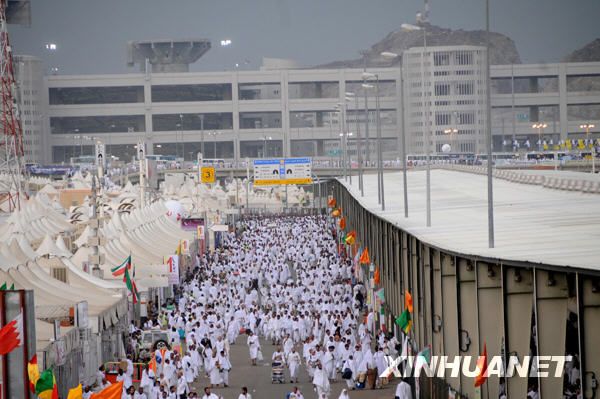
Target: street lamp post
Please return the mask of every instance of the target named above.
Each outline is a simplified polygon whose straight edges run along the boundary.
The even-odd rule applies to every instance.
[[[591,140],[591,147],[592,167],[592,173],[595,174],[595,144],[593,138]],[[586,132],[586,139],[589,139],[590,135],[590,129],[596,128],[594,124],[587,123],[585,124],[580,125],[580,128],[584,129]]]
[[[185,161],[185,144],[183,134],[183,128],[184,130],[183,121],[183,115],[181,114],[179,114],[180,124],[180,138],[181,142],[182,158],[182,168],[183,168]]]
[[[401,28],[406,31],[423,31],[423,49],[421,57],[421,70],[422,80],[421,84],[422,90],[422,118],[425,144],[424,148],[426,153],[426,223],[427,227],[431,227],[431,183],[430,140],[431,142],[429,123],[429,102],[425,97],[425,56],[427,52],[427,34],[425,26],[418,26],[410,24],[402,24]]]
[[[404,97],[403,82],[403,72],[402,63],[400,62],[399,66],[400,76],[399,82],[400,88],[399,100],[400,102],[400,115],[402,123],[401,128],[401,153],[403,169],[403,184],[404,206],[405,218],[408,218],[408,203],[407,180],[406,148],[405,129],[404,123],[405,119]],[[384,52],[380,54],[387,58],[397,58],[401,57],[400,55],[395,53],[389,52]]]
[[[486,141],[488,162],[487,163],[487,180],[488,202],[488,244],[489,248],[495,248],[494,218],[493,207],[493,177],[492,168],[493,166],[491,116],[491,88],[490,43],[490,0],[486,0],[486,18],[485,16],[486,24],[486,121]]]
[[[267,141],[270,140],[272,140],[272,137],[270,136],[264,136],[262,137],[263,143],[263,158],[266,158],[268,154],[267,148],[268,149],[267,145]]]
[[[450,135],[450,139],[451,149],[453,151],[455,151],[454,144],[455,146],[455,136],[458,132],[458,129],[454,128],[444,129],[444,133]]]
[[[355,124],[357,136],[357,152],[358,174],[358,183],[360,192],[362,197],[364,197],[363,176],[362,155],[362,139],[361,135],[359,119],[358,115],[359,111],[358,110],[359,106],[358,99],[358,95],[355,93],[346,92],[346,96],[350,98],[354,98],[355,102],[354,114],[355,118]]]
[[[381,205],[383,210],[385,210],[384,185],[383,167],[382,142],[380,112],[379,85],[379,75],[367,72],[363,72],[363,78],[365,81],[370,80],[374,80],[376,85],[366,84],[366,83],[362,85],[364,89],[375,88],[376,109],[376,121],[377,143],[377,161],[378,183],[378,201]]]
[[[204,114],[202,114],[200,115],[201,133],[201,151],[200,151],[203,157],[205,152],[204,149]]]
[[[217,150],[216,137],[221,133],[217,131],[211,131],[213,132],[209,132],[208,134],[213,137],[213,159],[215,159],[217,158],[217,154],[216,152]],[[203,155],[204,157],[204,154]]]
[[[340,122],[339,124],[340,132],[339,134],[340,138],[340,166],[342,167],[343,177],[346,181],[348,176],[347,173],[347,166],[346,157],[347,155],[345,150],[344,141],[343,137],[345,133],[345,113],[346,103],[337,103],[336,108],[339,114],[339,118]]]
[[[547,127],[548,125],[545,123],[536,123],[532,125],[532,129],[533,128],[538,130],[538,149],[541,153],[543,150],[542,143],[542,139],[543,129]]]

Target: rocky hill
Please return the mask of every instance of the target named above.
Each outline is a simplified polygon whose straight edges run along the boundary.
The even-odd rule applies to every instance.
[[[563,61],[568,62],[596,62],[600,61],[600,38],[598,38],[582,47],[582,48],[576,50],[563,59]]]
[[[565,62],[600,62],[600,38],[591,42],[576,50],[562,60]],[[570,92],[600,92],[600,79],[592,76],[580,76],[567,79],[567,90]],[[583,121],[600,119],[600,111],[597,107],[583,106],[570,106],[569,113],[572,118]]]
[[[389,66],[400,61],[399,60],[391,61],[379,55],[385,51],[399,53],[412,47],[421,47],[423,43],[423,31],[407,31],[399,30],[390,33],[383,39],[375,44],[369,49],[363,52],[363,58],[341,61],[336,61],[318,66],[318,68],[362,68],[366,63],[366,67]],[[474,45],[485,46],[486,32],[482,30],[469,31],[463,30],[454,30],[427,24],[420,25],[427,30],[427,46],[468,45]],[[490,36],[492,64],[516,64],[521,63],[519,54],[512,39],[502,34],[491,32]]]

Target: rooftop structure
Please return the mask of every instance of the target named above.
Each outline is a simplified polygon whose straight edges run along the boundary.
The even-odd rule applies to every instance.
[[[138,41],[129,41],[127,47],[127,62],[128,66],[140,65],[140,70],[144,73],[147,69],[147,64],[152,65],[152,72],[185,72],[189,71],[189,64],[195,62],[207,52],[211,47],[210,41],[206,39],[174,40],[166,40]]]

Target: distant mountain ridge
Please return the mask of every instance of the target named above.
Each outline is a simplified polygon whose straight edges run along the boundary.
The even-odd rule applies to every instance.
[[[600,62],[600,38],[598,38],[578,49],[574,51],[563,59],[563,61],[568,62]]]
[[[363,53],[363,57],[357,59],[336,61],[317,66],[315,68],[361,68],[365,66],[370,67],[384,67],[396,64],[400,61],[383,58],[380,53],[387,51],[399,54],[403,51],[413,47],[423,47],[423,31],[408,31],[398,30],[388,34],[385,38],[376,43]],[[467,31],[462,29],[454,30],[425,23],[420,25],[427,31],[427,46],[470,45],[485,46],[486,32],[482,30]],[[521,60],[514,41],[506,35],[490,31],[491,63],[495,65],[506,64],[520,64]]]

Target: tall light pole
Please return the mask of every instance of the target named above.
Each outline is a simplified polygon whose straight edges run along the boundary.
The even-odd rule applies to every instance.
[[[383,172],[382,140],[381,130],[380,111],[379,86],[379,76],[380,75],[366,72],[362,72],[363,80],[368,81],[375,80],[375,85],[365,83],[362,85],[364,89],[375,88],[376,108],[376,121],[377,143],[377,160],[378,182],[378,201],[381,205],[383,210],[385,210],[384,185]]]
[[[185,158],[185,144],[183,134],[184,127],[183,124],[183,114],[179,114],[180,126],[181,145],[182,149],[182,168],[184,168]]]
[[[449,128],[444,130],[444,133],[449,135],[450,137],[451,149],[452,151],[456,151],[454,147],[455,141],[455,136],[459,131],[458,129],[454,128]]]
[[[493,165],[491,117],[491,77],[490,54],[490,0],[486,0],[486,136],[487,156],[488,160],[487,165],[487,180],[488,202],[488,244],[489,248],[495,248],[495,243],[494,221],[493,204],[493,180],[492,169]]]
[[[361,135],[359,119],[358,115],[359,111],[358,95],[355,93],[346,92],[346,96],[350,98],[354,98],[355,102],[354,114],[356,119],[355,120],[355,124],[357,136],[357,153],[359,188],[362,197],[364,197],[363,175],[362,154],[362,139]]]
[[[591,142],[591,147],[592,167],[592,173],[595,174],[595,143],[592,137]],[[580,128],[585,130],[586,132],[586,140],[590,138],[590,129],[596,128],[594,124],[587,123],[585,124],[580,125]]]
[[[270,136],[264,136],[262,137],[263,143],[263,158],[266,158],[267,156],[267,142],[268,140],[272,140],[272,137]]]
[[[538,133],[538,149],[541,153],[543,149],[542,144],[542,137],[543,129],[545,129],[548,125],[545,123],[536,123],[532,125],[532,128],[537,129]]]
[[[403,78],[402,60],[400,60],[399,68],[400,74],[400,78],[398,83],[400,86],[399,96],[400,106],[400,118],[396,119],[399,121],[401,118],[401,122],[396,123],[401,126],[400,130],[401,138],[401,153],[403,169],[403,184],[404,208],[405,218],[408,218],[408,202],[407,179],[406,147],[405,123],[404,125],[405,117]],[[398,54],[390,52],[384,52],[380,54],[386,58],[399,58],[402,57]]]
[[[429,102],[425,97],[425,56],[427,53],[427,33],[425,27],[418,26],[410,24],[402,24],[401,26],[402,30],[409,31],[423,31],[423,49],[421,57],[421,71],[422,79],[421,83],[422,91],[422,111],[423,135],[425,142],[424,148],[426,153],[426,223],[427,227],[431,227],[431,173],[430,150],[430,143],[431,139],[430,135],[429,118]],[[428,71],[428,79],[431,73],[432,72]]]
[[[339,125],[340,131],[339,135],[340,137],[340,160],[342,168],[343,176],[344,180],[347,180],[348,175],[347,172],[347,166],[346,157],[347,155],[345,149],[343,137],[345,133],[345,113],[346,103],[337,103],[336,107],[335,107],[338,112],[340,121]]]
[[[201,114],[200,116],[201,130],[201,149],[200,151],[203,157],[205,156],[204,143],[204,114]]]
[[[217,152],[216,139],[217,135],[218,135],[221,133],[217,131],[211,131],[213,132],[209,132],[208,134],[213,137],[213,158],[216,159],[217,159],[217,155],[216,150]],[[204,157],[204,154],[203,155]]]

